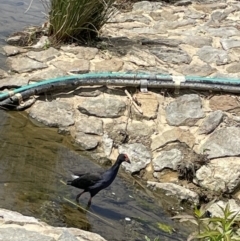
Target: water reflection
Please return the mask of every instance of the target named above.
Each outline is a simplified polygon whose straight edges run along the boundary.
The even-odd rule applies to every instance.
[[[117,177],[112,186],[106,190],[101,191],[98,195],[94,197],[91,211],[100,217],[100,219],[83,211],[76,206],[67,201],[68,200],[75,202],[75,197],[79,190],[73,187],[64,185],[59,181],[63,180],[66,181],[70,176],[70,170],[73,169],[93,171],[102,168],[73,150],[69,149],[65,143],[69,143],[67,137],[58,135],[56,130],[47,128],[34,126],[24,113],[5,112],[0,111],[0,206],[9,209],[17,211],[26,215],[34,216],[55,226],[64,226],[75,227],[99,233],[108,240],[117,241],[123,240],[130,241],[143,240],[146,233],[153,237],[161,234],[161,240],[185,240],[185,236],[179,233],[173,236],[160,231],[155,223],[159,222],[175,226],[178,231],[180,229],[167,216],[165,212],[155,204],[153,200],[133,186],[129,182]],[[80,198],[81,206],[86,207],[89,196],[88,192]],[[125,221],[126,216],[132,221]]]

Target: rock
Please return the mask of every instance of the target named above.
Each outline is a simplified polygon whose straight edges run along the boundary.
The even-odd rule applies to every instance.
[[[22,49],[22,48],[9,45],[1,47],[3,48],[4,52],[6,55],[6,56],[10,57],[8,56],[14,56],[20,53],[26,52],[26,50]]]
[[[26,230],[22,228],[14,227],[10,227],[6,228],[1,228],[0,235],[0,240],[9,241],[26,241],[30,240],[39,241],[55,241],[55,239],[53,237],[41,234],[39,232]]]
[[[32,48],[37,49],[42,49],[47,47],[51,44],[49,38],[46,36],[42,36],[36,44],[32,46]]]
[[[14,76],[10,76],[6,78],[1,79],[0,84],[0,88],[2,89],[7,88],[9,89],[19,87],[26,85],[28,85],[29,79],[28,77],[23,77],[23,76],[19,74],[15,74]]]
[[[208,138],[200,147],[200,151],[203,152],[201,151],[207,150],[208,155],[209,154],[208,158],[213,158],[231,156],[235,156],[240,155],[240,128],[236,127],[227,127],[214,131]]]
[[[221,39],[221,43],[224,50],[228,50],[232,48],[236,48],[240,47],[240,42],[239,40],[225,39]]]
[[[170,39],[159,38],[157,39],[142,39],[141,41],[142,45],[157,45],[169,47],[178,47],[181,43],[182,45],[182,41],[178,39],[172,39],[174,38]]]
[[[139,104],[140,102],[140,109],[141,109],[143,113],[142,114],[133,106],[132,111],[133,109],[133,112],[136,117],[136,119],[140,120],[144,119],[148,120],[152,120],[157,118],[157,116],[159,105],[158,99],[156,94],[150,92],[146,93],[139,92],[134,95],[134,99],[136,99]]]
[[[215,72],[216,70],[217,69],[213,68],[208,64],[204,64],[202,65],[198,64],[194,64],[192,65],[188,65],[182,66],[177,70],[180,72],[185,75],[194,76],[208,76]]]
[[[75,60],[70,59],[68,60],[54,60],[52,61],[52,65],[56,67],[56,68],[60,68],[62,71],[69,72],[76,74],[81,74],[89,72],[90,68],[90,65],[88,60],[80,59],[73,59]]]
[[[78,241],[80,240],[68,231],[66,230],[67,231],[64,230],[60,237],[59,236],[58,241]]]
[[[206,28],[206,30],[208,33],[209,34],[216,37],[227,38],[231,37],[232,36],[240,36],[240,32],[237,28],[233,27],[221,27],[219,28]]]
[[[220,22],[225,19],[228,15],[228,14],[222,11],[214,11],[211,15],[211,20],[215,22]]]
[[[201,48],[197,51],[197,54],[201,60],[207,63],[215,63],[218,65],[223,65],[229,63],[229,57],[226,51],[218,49],[216,49],[210,46],[205,46]]]
[[[223,213],[222,209],[225,209],[227,204],[229,205],[229,207],[230,211],[236,213],[236,212],[240,212],[240,207],[236,202],[234,199],[229,199],[228,202],[225,202],[221,200],[214,203],[208,208],[208,210],[211,214],[212,217],[224,217],[224,213]]]
[[[169,21],[174,21],[178,20],[179,17],[176,15],[172,13],[174,12],[167,10],[162,10],[161,12],[157,11],[150,12],[149,16],[150,14],[150,18],[151,17],[156,21],[162,20]]]
[[[184,95],[177,98],[175,100],[168,104],[166,108],[166,118],[169,125],[180,126],[186,125],[189,126],[193,126],[197,121],[205,116],[205,115],[201,107],[202,106],[200,97],[198,95],[194,94],[187,94],[189,95]]]
[[[60,77],[66,76],[67,74],[66,72],[60,69],[55,68],[54,66],[51,66],[45,69],[39,70],[29,74],[29,80],[32,81],[41,81],[46,79],[50,79]]]
[[[175,3],[173,4],[176,6],[187,6],[192,4],[192,1],[188,0],[180,0]]]
[[[98,88],[93,87],[95,88],[87,88],[83,87],[85,88],[79,88],[73,91],[74,95],[76,95],[86,97],[96,97],[100,95],[101,95],[102,92],[100,91],[103,90],[97,87]]]
[[[202,124],[199,129],[199,132],[202,134],[208,134],[215,130],[219,124],[220,124],[223,119],[223,113],[220,109],[209,114]]]
[[[148,67],[151,66],[156,66],[156,57],[153,55],[147,50],[140,50],[136,48],[135,48],[130,51],[129,52],[127,56],[126,54],[126,57],[122,58],[126,61],[131,62],[137,65],[142,66]]]
[[[162,5],[162,3],[160,2],[155,1],[157,2],[141,1],[139,2],[137,2],[133,4],[133,12],[137,11],[138,12],[149,12],[153,10],[161,9]]]
[[[2,79],[8,77],[8,73],[5,71],[1,69],[0,70],[0,79]],[[2,83],[0,81],[0,87]]]
[[[240,182],[240,158],[238,157],[226,157],[224,158],[220,158],[212,160],[211,161],[208,165],[205,165],[198,169],[196,173],[196,179],[193,181],[202,187],[213,191],[220,192],[232,193],[239,186]]]
[[[26,57],[20,57],[16,58],[12,57],[9,57],[7,60],[7,62],[10,66],[11,70],[18,73],[23,73],[30,72],[32,71],[41,69],[49,67],[44,63],[41,63],[37,61],[30,59]]]
[[[65,127],[70,126],[74,124],[74,120],[73,109],[72,105],[66,102],[54,100],[50,102],[38,101],[35,102],[34,106],[32,106],[29,112],[29,116],[46,125],[52,127],[58,127],[62,126]]]
[[[7,224],[9,223],[14,224],[22,225],[27,224],[35,224],[39,222],[36,218],[28,216],[25,216],[19,213],[12,211],[4,209],[0,209],[0,216],[4,219],[0,221],[2,222],[0,223]]]
[[[112,59],[108,60],[104,60],[99,62],[95,62],[94,65],[94,70],[97,71],[110,71],[115,72],[120,71],[123,65],[123,61],[122,61],[118,59]]]
[[[18,36],[12,36],[8,38],[7,38],[6,42],[8,43],[6,44],[12,45],[16,45],[21,46],[23,41],[24,42],[25,42],[24,40],[24,36],[16,35]]]
[[[109,137],[107,134],[104,134],[102,138],[103,147],[105,155],[108,157],[111,155],[113,144],[113,140],[110,138]]]
[[[235,108],[239,107],[239,103],[237,99],[232,96],[226,95],[216,95],[212,97],[209,102],[209,105],[212,110],[217,110],[228,111]]]
[[[150,24],[151,21],[149,17],[143,16],[145,15],[133,14],[132,12],[128,12],[126,13],[122,13],[117,15],[112,22],[116,22],[120,23],[129,22],[129,23],[133,22],[137,22],[147,24],[147,25]]]
[[[184,40],[185,44],[191,45],[192,46],[196,48],[200,48],[204,46],[212,46],[212,38],[209,37],[195,36],[190,35],[190,36],[185,37]]]
[[[76,120],[75,124],[76,132],[84,132],[85,134],[89,134],[102,135],[103,133],[103,123],[101,119],[92,116],[88,117],[86,116],[81,116]]]
[[[119,146],[118,150],[120,154],[121,153],[126,153],[128,156],[131,162],[131,165],[125,164],[127,163],[122,163],[123,168],[127,171],[131,173],[135,173],[140,171],[140,170],[145,168],[151,161],[151,153],[148,149],[148,148],[143,145],[139,143],[136,143],[132,144],[126,144]]]
[[[240,67],[240,63],[233,63],[229,65],[226,69],[227,72],[230,73],[237,73],[238,75]]]
[[[26,56],[27,55],[30,58],[40,62],[46,62],[51,60],[61,55],[61,53],[59,51],[52,47],[51,47],[46,50],[40,51],[36,52],[38,51],[31,51],[27,52]]]
[[[83,150],[90,150],[95,149],[98,145],[99,142],[97,137],[95,136],[86,134],[82,132],[77,132],[74,137],[75,138],[75,142],[79,145],[80,145],[81,148],[83,148]]]
[[[177,141],[185,143],[191,148],[194,146],[195,142],[195,138],[188,130],[184,130],[179,128],[174,128],[171,130],[169,130],[157,135],[153,136],[152,137],[151,150],[153,151],[164,146],[169,143]]]
[[[147,181],[147,187],[155,191],[159,189],[165,191],[166,195],[169,196],[174,196],[181,200],[184,200],[192,202],[197,204],[198,202],[199,204],[199,199],[198,194],[186,188],[173,183],[162,183]]]
[[[176,64],[181,64],[183,63],[188,64],[191,62],[191,58],[185,51],[178,48],[170,48],[162,47],[158,46],[160,47],[154,47],[149,50],[152,54],[156,55],[159,59],[165,62]]]
[[[114,97],[109,97],[105,96],[103,97],[99,97],[93,98],[89,97],[89,98],[84,100],[78,107],[81,113],[85,114],[90,115],[107,118],[113,118],[120,117],[124,112],[126,108],[126,106],[125,102],[121,100]]]
[[[94,59],[94,58],[98,52],[98,50],[99,49],[90,47],[74,46],[69,45],[65,46],[61,46],[61,50],[63,50],[65,52],[75,54],[77,58],[82,59],[89,60]]]
[[[156,156],[156,158],[154,158],[152,162],[154,170],[155,171],[161,171],[166,168],[172,169],[173,170],[177,170],[177,166],[181,161],[183,158],[182,152],[177,149],[172,149],[168,151],[161,151],[159,155]]]

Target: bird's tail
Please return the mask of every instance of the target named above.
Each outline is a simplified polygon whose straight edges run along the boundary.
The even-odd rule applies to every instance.
[[[71,185],[72,183],[72,181],[67,181],[67,185]]]

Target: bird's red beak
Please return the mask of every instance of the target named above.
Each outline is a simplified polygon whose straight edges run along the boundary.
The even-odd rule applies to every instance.
[[[125,158],[125,161],[130,164],[131,163],[127,155]]]

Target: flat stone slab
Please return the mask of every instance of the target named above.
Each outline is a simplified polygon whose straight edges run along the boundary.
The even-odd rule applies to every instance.
[[[126,108],[126,106],[125,102],[117,98],[113,97],[99,96],[100,97],[92,98],[90,97],[84,100],[78,107],[79,111],[84,114],[89,115],[100,117],[111,118],[120,117],[124,112]]]
[[[36,61],[26,57],[20,57],[16,58],[10,57],[7,60],[7,61],[10,66],[12,70],[13,71],[18,73],[22,73],[31,72],[35,70],[44,69],[42,68],[47,68],[48,66],[47,64]]]
[[[175,196],[179,199],[182,200],[186,200],[195,203],[199,203],[199,198],[198,194],[186,188],[173,183],[161,183],[149,181],[147,183],[147,187],[153,190],[153,191],[157,191],[158,189],[166,192],[166,195]]]
[[[206,188],[213,191],[220,192],[232,193],[239,185],[240,183],[240,158],[238,157],[227,157],[223,158],[220,158],[212,160],[211,161],[208,165],[205,165],[200,168],[196,173],[196,178],[195,183],[196,183],[202,187]]]
[[[203,143],[200,147],[200,152],[204,152],[205,150],[209,154],[209,158],[213,158],[231,156],[235,156],[240,155],[240,128],[236,127],[227,127],[215,131],[209,136],[205,143]]]
[[[228,111],[235,108],[239,107],[239,103],[237,99],[232,96],[228,95],[216,95],[212,97],[209,102],[209,105],[212,110],[217,110]]]
[[[197,121],[205,116],[205,115],[202,109],[202,105],[201,100],[199,96],[195,94],[191,94],[187,95],[184,95],[177,98],[167,105],[166,110],[166,118],[169,125],[178,126],[185,126],[183,125],[189,126],[193,126]]]
[[[91,116],[90,117],[86,116],[82,116],[78,117],[75,123],[75,126],[76,132],[82,132],[86,134],[90,134],[101,135],[103,134],[103,121],[99,118],[98,118]]]
[[[61,53],[59,51],[52,47],[51,47],[46,50],[38,52],[36,51],[29,51],[26,55],[30,58],[40,62],[46,62],[51,60],[61,55]]]
[[[50,102],[40,101],[36,101],[36,102],[31,108],[29,112],[29,116],[34,119],[48,126],[53,127],[65,127],[73,125],[75,121],[74,120],[73,109],[72,105],[66,102],[58,101],[54,100]]]
[[[97,137],[92,135],[86,134],[82,132],[77,132],[74,137],[76,143],[81,147],[82,147],[83,150],[90,150],[95,149],[98,145],[99,141]]]

